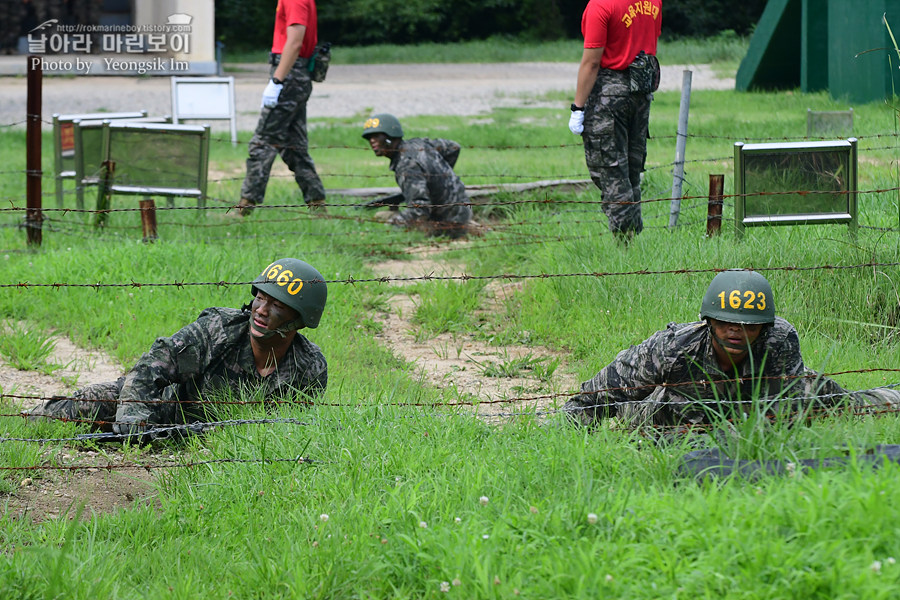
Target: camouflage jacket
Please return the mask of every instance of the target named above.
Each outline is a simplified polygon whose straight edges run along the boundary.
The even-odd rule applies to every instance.
[[[319,347],[298,333],[275,371],[264,377],[257,372],[249,335],[250,311],[227,308],[208,308],[202,312],[196,321],[186,326],[169,338],[159,338],[127,374],[119,398],[115,429],[118,434],[143,430],[142,424],[171,424],[188,422],[205,418],[205,413],[195,403],[213,394],[248,390],[265,398],[291,397],[299,393],[316,396],[326,389],[327,381],[327,363]]]
[[[672,424],[690,422],[709,422],[709,408],[720,412],[714,401],[727,401],[728,410],[747,412],[747,405],[752,398],[792,398],[790,406],[796,408],[799,400],[829,406],[841,401],[848,393],[835,382],[807,369],[801,356],[799,338],[795,328],[784,319],[776,317],[775,324],[765,328],[752,346],[747,358],[738,366],[737,372],[725,373],[719,367],[715,357],[710,331],[705,321],[683,324],[672,323],[643,342],[620,352],[614,360],[581,386],[583,391],[567,403],[565,410],[586,424],[599,417],[616,415],[633,424]],[[778,403],[774,402],[769,408],[775,411]]]
[[[395,179],[402,192],[407,208],[400,213],[397,223],[422,220],[464,222],[471,218],[471,210],[463,183],[453,170],[461,148],[456,142],[444,139],[411,138],[402,141],[396,154],[391,158],[390,167],[395,174]]]

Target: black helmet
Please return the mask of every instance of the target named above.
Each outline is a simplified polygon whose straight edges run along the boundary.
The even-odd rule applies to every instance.
[[[364,130],[362,137],[366,138],[370,135],[377,133],[383,133],[389,138],[403,138],[403,131],[400,122],[395,116],[385,113],[373,115],[366,120],[364,124]]]
[[[718,273],[710,284],[703,298],[700,314],[700,319],[709,318],[732,323],[749,324],[772,324],[775,319],[775,306],[773,294],[770,284],[761,274],[753,271],[734,269]]]
[[[251,285],[251,292],[254,297],[259,290],[297,311],[302,319],[302,327],[317,328],[325,306],[327,297],[327,288],[324,278],[319,271],[304,261],[292,258],[285,258],[272,262]]]

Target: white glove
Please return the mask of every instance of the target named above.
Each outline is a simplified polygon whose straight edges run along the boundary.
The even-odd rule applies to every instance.
[[[277,84],[272,80],[270,79],[263,93],[261,107],[268,108],[274,107],[277,104],[279,96],[283,87],[283,84]]]
[[[573,110],[571,113],[568,125],[569,128],[572,133],[578,135],[582,134],[584,128],[583,124],[584,120],[584,110]]]

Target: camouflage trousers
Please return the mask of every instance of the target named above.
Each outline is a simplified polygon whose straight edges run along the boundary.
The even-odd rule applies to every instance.
[[[321,201],[326,197],[324,186],[316,171],[314,162],[309,154],[306,121],[306,105],[312,91],[312,84],[304,59],[298,59],[285,81],[276,105],[270,108],[262,107],[256,131],[249,143],[249,155],[246,162],[246,175],[242,186],[241,197],[255,204],[262,204],[275,155],[279,155],[293,173],[306,203]],[[273,65],[270,75],[275,74]]]
[[[123,376],[114,381],[89,385],[73,393],[71,398],[53,398],[28,411],[29,419],[34,419],[46,417],[77,422],[90,423],[95,430],[114,431],[113,423],[117,421],[117,415],[128,422],[153,422],[151,416],[144,406],[138,403],[124,405],[124,409],[119,410],[119,399],[127,377]],[[159,392],[163,407],[156,416],[159,421],[168,424],[188,423],[206,419],[207,415],[199,403],[178,403],[178,386],[170,386]]]
[[[603,399],[580,395],[575,396],[565,404],[563,410],[574,421],[585,426],[598,424],[603,417],[616,416],[619,422],[630,428],[654,425],[665,426],[709,423],[721,418],[729,418],[741,413],[751,413],[751,402],[732,404],[719,404],[712,400],[698,402],[675,392],[670,388],[659,386],[646,398],[640,401],[616,403],[608,407]],[[883,412],[894,412],[900,409],[900,389],[878,388],[860,391],[848,391],[829,378],[823,378],[817,381],[797,398],[789,397],[764,401],[766,414],[775,414],[789,411],[787,416],[798,415],[805,409],[819,410],[830,408],[843,403],[856,413],[863,414]]]
[[[586,162],[591,178],[601,193],[602,209],[608,218],[610,231],[614,233],[632,235],[640,233],[642,229],[640,177],[645,165],[649,117],[652,94],[632,94],[629,90],[629,80],[627,72],[601,69],[585,107],[583,140]]]
[[[89,385],[73,393],[72,398],[52,398],[28,412],[30,418],[48,417],[80,422],[91,422],[92,428],[104,431],[112,431],[112,424],[115,420],[118,403],[118,399],[125,381],[125,377],[120,377],[115,381]]]

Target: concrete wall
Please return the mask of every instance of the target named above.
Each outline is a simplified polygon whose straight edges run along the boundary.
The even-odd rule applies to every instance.
[[[179,61],[188,61],[191,65],[191,74],[216,74],[214,0],[134,0],[133,17],[133,25],[159,25],[169,23],[171,15],[190,15],[190,46],[187,52],[173,52],[171,57]]]

